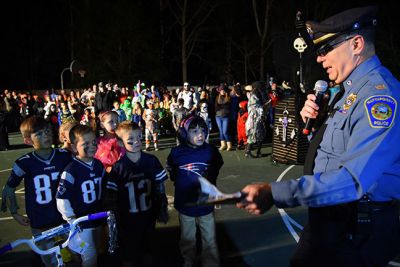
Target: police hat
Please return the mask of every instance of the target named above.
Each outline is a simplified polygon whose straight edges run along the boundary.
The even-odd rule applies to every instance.
[[[312,40],[315,45],[321,45],[330,41],[343,34],[362,29],[369,27],[373,27],[377,25],[377,12],[378,10],[376,6],[368,6],[357,8],[349,9],[326,19],[321,22],[309,21],[306,22],[307,30]]]

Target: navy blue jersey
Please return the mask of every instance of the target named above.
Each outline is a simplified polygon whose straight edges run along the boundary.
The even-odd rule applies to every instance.
[[[156,156],[142,152],[138,162],[134,163],[125,155],[118,161],[114,164],[110,173],[108,176],[107,188],[118,192],[117,203],[119,213],[122,219],[121,222],[128,222],[141,216],[153,216],[152,201],[154,194],[154,188],[156,184],[163,183],[167,178],[167,173]]]
[[[7,186],[14,188],[18,186],[24,178],[25,196],[25,204],[27,215],[30,220],[30,224],[32,228],[45,228],[60,225],[63,221],[61,215],[57,209],[55,197],[59,180],[59,174],[71,159],[71,155],[68,151],[61,149],[54,149],[48,159],[44,159],[34,152],[29,153],[17,159],[13,166],[11,174],[7,182]]]
[[[95,159],[89,164],[82,161],[75,157],[74,157],[72,161],[67,165],[62,173],[60,182],[56,196],[56,198],[69,200],[74,213],[76,217],[79,217],[100,211],[101,207],[102,187],[105,170],[102,163],[99,160]],[[92,223],[82,223],[83,228],[97,226],[100,222],[96,222]]]
[[[198,179],[200,176],[209,180],[212,184],[216,184],[216,180],[220,169],[224,163],[221,154],[216,147],[205,142],[201,147],[192,148],[184,144],[182,144],[177,147],[172,148],[167,160],[167,168],[170,172],[170,178],[175,184],[174,207],[181,213],[188,216],[196,217],[205,215],[211,213],[214,207],[212,206],[188,207],[184,205],[198,200],[198,191],[200,187]]]

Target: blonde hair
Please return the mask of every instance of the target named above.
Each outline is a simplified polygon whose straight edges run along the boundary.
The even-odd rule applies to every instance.
[[[115,131],[115,132],[119,139],[120,138],[121,138],[122,133],[125,132],[129,131],[133,131],[137,130],[141,132],[141,128],[140,127],[137,123],[130,121],[122,121],[117,127]]]
[[[62,124],[61,125],[59,129],[59,141],[64,143],[65,142],[71,143],[69,136],[69,133],[72,128],[79,124],[75,121],[69,121]]]
[[[31,135],[32,134],[41,130],[49,127],[49,123],[42,117],[37,116],[33,116],[26,119],[21,123],[20,127],[20,131],[23,137],[26,138],[30,137]]]
[[[102,111],[99,115],[99,120],[102,122],[104,122],[105,118],[105,116],[109,115],[113,115],[117,117],[117,118],[119,117],[117,112],[109,110],[105,110],[107,111]]]
[[[139,114],[141,115],[143,110],[142,106],[139,102],[135,102],[135,103],[132,110],[132,114]],[[139,109],[139,113],[136,113],[136,111],[138,111]]]
[[[227,93],[224,95],[218,94],[217,97],[217,103],[220,104],[225,104],[229,103],[231,99],[228,93]]]
[[[69,136],[69,137],[71,144],[76,144],[78,137],[81,137],[85,135],[85,134],[94,133],[94,132],[91,127],[84,125],[78,124],[76,125],[70,129]]]

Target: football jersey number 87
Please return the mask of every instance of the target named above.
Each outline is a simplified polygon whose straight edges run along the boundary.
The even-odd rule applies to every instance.
[[[100,177],[98,178],[94,178],[93,180],[95,181],[89,180],[88,180],[84,182],[81,184],[81,188],[83,195],[83,201],[87,204],[93,203],[96,199],[99,200],[100,200],[101,196],[101,182],[102,178]],[[96,188],[95,184],[98,184],[99,186],[99,193],[97,197],[96,195]]]
[[[53,198],[52,193],[50,177],[49,176],[45,174],[40,174],[42,175],[38,175],[33,178],[35,188],[36,196],[36,202],[40,204],[46,204],[51,202]],[[52,172],[54,173],[51,173],[51,180],[57,180],[58,174],[60,173],[56,172]]]

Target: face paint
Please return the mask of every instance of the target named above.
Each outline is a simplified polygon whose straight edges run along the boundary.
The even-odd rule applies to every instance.
[[[140,130],[130,130],[121,134],[120,137],[121,140],[124,144],[125,149],[130,153],[136,153],[141,151],[142,144],[141,139],[142,139],[142,135]]]
[[[93,160],[93,158],[97,150],[97,145],[95,133],[91,132],[86,134],[82,136],[78,136],[76,142],[75,146],[76,148],[77,158],[81,159],[83,161],[89,161]]]

